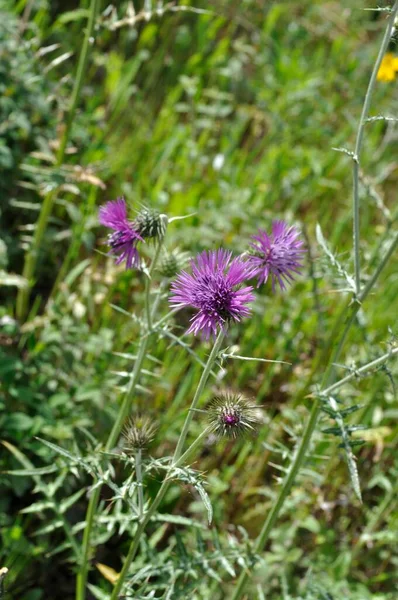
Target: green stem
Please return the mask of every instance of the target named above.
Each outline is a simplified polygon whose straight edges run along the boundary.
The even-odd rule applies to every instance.
[[[203,372],[194,396],[192,403],[181,432],[179,438],[173,458],[173,464],[175,464],[178,460],[182,453],[183,447],[186,439],[190,424],[194,415],[194,411],[202,394],[210,374],[215,361],[218,355],[225,337],[226,332],[224,330],[220,330]]]
[[[380,357],[355,370],[349,375],[340,380],[322,391],[322,396],[327,396],[333,393],[338,389],[350,381],[371,370],[385,363],[392,357],[398,353],[398,348],[393,348],[390,352],[386,353]]]
[[[376,268],[372,276],[368,281],[358,298],[359,302],[363,302],[370,292],[377,280],[380,274],[386,265],[398,246],[398,233],[397,233],[387,252],[383,257],[379,264]]]
[[[148,344],[149,336],[144,336],[141,340],[138,352],[137,358],[134,364],[134,368],[125,397],[106,444],[105,451],[110,452],[116,443],[125,420],[130,411],[132,399],[140,375]],[[95,515],[100,496],[101,486],[97,486],[91,494],[86,515],[86,524],[83,535],[82,546],[82,556],[76,584],[76,600],[85,600],[86,583],[89,565],[90,543],[91,533]]]
[[[149,336],[145,336],[140,343],[137,356],[127,390],[116,420],[107,441],[105,448],[105,452],[111,451],[115,445],[118,439],[124,423],[131,410],[131,407],[135,391],[138,380],[146,354],[149,338]]]
[[[182,453],[183,447],[186,439],[189,427],[193,417],[194,411],[198,403],[208,379],[215,361],[218,355],[225,337],[226,331],[221,330],[217,337],[201,377],[180,435],[168,474],[177,466],[181,464],[191,453],[197,446],[199,442],[208,432],[208,427],[183,455]],[[110,600],[117,600],[139,546],[141,536],[150,520],[163,499],[172,481],[166,476],[157,494],[148,511],[138,526],[137,530],[131,544],[122,569],[113,590]]]
[[[160,302],[161,301],[164,290],[167,286],[167,284],[166,280],[162,280],[159,285],[159,289],[157,290],[157,294],[154,302],[153,303],[151,314],[152,320],[156,313]]]
[[[140,521],[144,513],[144,500],[143,489],[142,466],[142,451],[140,447],[136,452],[135,457],[135,462],[136,478],[138,489],[138,501],[139,517]]]
[[[375,86],[378,72],[384,55],[388,47],[394,28],[394,24],[398,10],[398,0],[396,0],[390,14],[384,36],[380,48],[369,82],[363,106],[358,128],[353,159],[353,227],[354,259],[356,293],[359,294],[360,290],[360,253],[359,249],[360,241],[360,235],[359,212],[360,208],[359,195],[359,182],[360,158],[363,142],[364,129],[369,112],[370,104],[372,96]]]
[[[331,389],[334,376],[334,364],[338,361],[349,332],[362,303],[369,294],[398,244],[398,234],[386,254],[356,301],[350,301],[339,315],[333,328],[323,355],[326,359],[325,351],[329,355],[326,361],[327,366],[322,381],[320,395]],[[255,552],[258,553],[262,551],[269,539],[270,533],[278,517],[297,475],[301,468],[306,458],[308,448],[317,424],[321,409],[321,403],[317,398],[314,402],[300,443],[294,456],[292,463],[283,483],[275,503],[269,513],[255,544]],[[231,600],[240,600],[249,577],[249,571],[243,571],[240,576]],[[334,333],[342,330],[341,335],[336,338]]]
[[[180,457],[177,461],[172,464],[174,468],[179,466],[185,463],[191,455],[201,443],[204,438],[212,431],[212,427],[208,425],[207,429],[206,427],[184,453]]]
[[[32,242],[26,256],[22,275],[27,281],[27,285],[19,289],[16,306],[17,319],[23,320],[26,315],[37,262],[38,256],[47,225],[56,197],[56,190],[51,190],[45,195],[41,208],[38,220],[36,224]],[[92,44],[95,23],[100,5],[100,0],[91,0],[86,30],[80,54],[65,127],[57,154],[56,167],[61,166],[65,157],[65,153],[80,96],[88,61],[89,49]]]
[[[82,555],[76,581],[76,600],[84,600],[87,576],[89,565],[89,555],[91,534],[94,518],[100,495],[100,487],[97,487],[91,494],[86,515],[86,519],[85,528],[83,533],[82,546]]]
[[[122,404],[105,446],[105,452],[110,452],[115,445],[118,439],[124,423],[130,412],[136,388],[141,372],[143,363],[146,356],[147,348],[151,331],[151,319],[147,319],[147,332],[141,336],[139,347],[133,370],[125,396]],[[101,486],[97,486],[90,497],[86,518],[86,524],[83,535],[82,546],[82,557],[77,577],[76,586],[76,600],[85,600],[86,583],[89,565],[90,540],[92,528],[101,490]],[[150,315],[150,311],[147,306],[150,297],[149,288],[152,274],[156,265],[162,243],[162,239],[158,244],[145,284],[145,312],[146,316]]]
[[[160,252],[162,245],[162,240],[160,240],[157,245],[154,257],[152,261],[151,266],[149,272],[149,277],[147,278],[145,290],[145,307],[147,323],[148,335],[153,331],[152,318],[155,310],[151,311],[150,302],[150,282],[153,271],[156,264],[158,260]]]
[[[131,544],[122,569],[116,582],[111,595],[110,600],[117,600],[119,597],[119,593],[125,580],[132,562],[138,549],[142,533],[143,533],[149,521],[152,517],[165,495],[171,482],[165,479],[162,484],[155,498],[148,511],[145,515],[143,519],[139,524],[133,540]]]

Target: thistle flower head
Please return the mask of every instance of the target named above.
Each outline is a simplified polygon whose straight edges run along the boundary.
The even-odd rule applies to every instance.
[[[258,278],[257,287],[266,282],[269,276],[271,277],[273,291],[277,283],[283,291],[286,287],[286,284],[291,283],[303,267],[302,260],[302,256],[305,251],[299,232],[295,227],[289,226],[283,221],[274,221],[272,225],[272,232],[270,236],[264,231],[260,230],[257,236],[252,236],[253,241],[250,245],[251,249],[247,260],[248,264],[251,268],[251,276]]]
[[[163,277],[167,278],[171,278],[177,275],[178,272],[181,271],[187,262],[189,257],[188,253],[180,251],[179,249],[175,249],[170,252],[165,252],[163,255],[159,265],[158,270]]]
[[[126,268],[138,268],[140,264],[140,257],[136,246],[139,241],[143,241],[143,238],[134,223],[128,220],[126,203],[123,197],[116,200],[108,202],[99,208],[99,220],[101,224],[113,230],[113,233],[109,234],[108,239],[108,243],[110,247],[110,254],[117,256],[116,265],[126,261]]]
[[[134,452],[137,450],[146,450],[153,440],[156,432],[156,427],[152,421],[147,417],[139,415],[136,415],[130,419],[123,432],[124,444],[124,450],[127,452]]]
[[[225,436],[231,438],[235,438],[250,433],[254,433],[259,422],[257,416],[257,407],[242,396],[228,393],[216,397],[212,400],[208,408],[210,425],[214,433],[221,437]]]
[[[251,286],[242,287],[242,284],[248,276],[247,264],[240,258],[232,258],[232,253],[220,248],[218,251],[203,252],[191,261],[192,274],[182,271],[171,285],[172,294],[170,300],[172,306],[179,307],[191,306],[198,310],[191,320],[191,325],[187,333],[202,334],[206,340],[211,336],[216,336],[219,329],[223,329],[230,320],[239,321],[250,314],[250,309],[247,305],[254,300]]]
[[[167,225],[167,216],[162,214],[157,210],[152,208],[144,207],[137,215],[135,222],[135,227],[143,239],[156,239],[160,240],[164,237]]]

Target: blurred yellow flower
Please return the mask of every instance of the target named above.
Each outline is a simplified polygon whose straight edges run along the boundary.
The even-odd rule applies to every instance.
[[[398,70],[398,57],[391,53],[386,53],[381,62],[377,75],[377,80],[379,81],[388,82],[393,81]]]

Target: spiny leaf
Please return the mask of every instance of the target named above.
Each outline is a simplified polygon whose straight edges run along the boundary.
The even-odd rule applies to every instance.
[[[85,488],[82,488],[61,502],[60,506],[60,510],[61,514],[62,514],[68,510],[72,505],[76,503],[79,498],[85,493]]]
[[[344,278],[348,285],[350,290],[355,293],[356,287],[354,279],[350,276],[337,259],[329,248],[325,239],[322,232],[321,228],[318,223],[316,226],[316,234],[317,240],[328,257],[331,263],[337,270],[340,276]]]
[[[348,148],[340,147],[332,147],[332,150],[337,151],[335,152],[343,153],[353,158],[355,157],[355,153],[354,152],[347,149]]]
[[[9,470],[3,472],[3,473],[14,476],[27,476],[31,477],[49,474],[54,472],[58,470],[58,467],[55,465],[49,465],[47,466],[38,468]]]
[[[213,511],[211,503],[208,494],[204,488],[203,483],[198,473],[191,469],[178,467],[173,469],[170,475],[171,478],[175,478],[185,483],[192,485],[198,492],[205,507],[207,511],[209,524],[211,524],[213,515]]]
[[[21,510],[20,513],[24,514],[35,513],[41,513],[45,510],[54,508],[54,502],[52,501],[42,501],[40,502],[36,502],[31,504],[27,507]]]
[[[342,440],[342,446],[344,449],[351,481],[355,493],[360,502],[362,502],[359,477],[355,458],[352,452],[350,433],[361,428],[361,426],[356,426],[346,427],[342,416],[336,401],[332,396],[328,396],[327,399],[331,408],[336,415],[333,417],[337,424],[337,428],[330,428],[324,432],[331,433],[334,435],[338,435]]]
[[[389,121],[394,122],[398,121],[398,118],[389,116],[377,115],[378,116],[369,117],[365,120],[368,122],[373,122],[382,120],[383,121]]]
[[[72,454],[63,448],[39,437],[35,438],[40,441],[42,443],[47,446],[55,452],[60,455],[75,463],[84,464],[85,464],[82,458],[78,456]]]

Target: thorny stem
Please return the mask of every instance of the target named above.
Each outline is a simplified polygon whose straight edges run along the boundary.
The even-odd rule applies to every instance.
[[[395,251],[398,246],[398,233],[397,233],[390,247],[376,268],[372,276],[368,281],[366,285],[363,290],[359,296],[358,300],[361,302],[365,299],[373,287],[379,276],[381,272],[384,268],[388,262],[390,258]]]
[[[333,393],[338,389],[353,379],[359,377],[363,374],[385,363],[392,357],[398,353],[398,348],[393,348],[391,351],[357,369],[356,369],[349,375],[340,380],[322,391],[322,396],[327,396]]]
[[[152,319],[154,317],[157,311],[158,307],[159,304],[162,298],[163,293],[166,286],[167,285],[165,280],[162,280],[157,291],[157,294],[152,306],[151,315]]]
[[[52,189],[45,196],[42,204],[38,220],[36,224],[32,242],[26,254],[22,275],[27,281],[26,286],[19,289],[16,306],[16,312],[18,320],[23,320],[26,315],[37,262],[40,249],[47,225],[56,197],[56,190]],[[83,42],[79,58],[76,75],[70,101],[70,105],[65,126],[57,154],[56,163],[57,167],[61,166],[64,160],[66,148],[68,143],[85,75],[90,47],[93,43],[93,36],[95,23],[100,6],[100,0],[91,0],[86,31]]]
[[[204,438],[212,431],[212,426],[206,427],[184,453],[173,464],[173,468],[177,467],[187,462],[188,459],[191,455],[201,443]]]
[[[144,512],[144,500],[143,489],[142,466],[142,451],[140,447],[135,454],[135,464],[136,478],[138,489],[138,501],[139,519],[141,519]]]
[[[160,252],[162,245],[162,241],[159,241],[157,245],[154,257],[151,266],[150,270],[149,275],[146,280],[145,293],[145,306],[147,323],[148,335],[152,332],[153,328],[152,323],[152,316],[156,310],[157,306],[152,310],[150,304],[150,280],[155,266],[158,260]]]
[[[180,465],[191,453],[196,448],[200,441],[208,432],[208,427],[188,449],[183,455],[182,452],[190,424],[196,407],[202,394],[225,337],[226,331],[221,330],[217,337],[202,374],[178,441],[168,473],[163,481],[161,486],[147,513],[139,524],[136,532],[131,544],[122,569],[112,592],[110,600],[117,600],[131,565],[139,546],[141,536],[150,520],[164,497],[171,483],[169,475],[175,467]]]
[[[183,448],[189,428],[191,422],[194,414],[194,410],[197,406],[199,400],[202,394],[215,361],[217,357],[226,334],[226,330],[220,330],[208,359],[207,363],[204,369],[189,410],[182,430],[179,437],[173,459],[173,465],[178,460],[182,453]]]
[[[152,323],[150,309],[148,305],[150,297],[149,291],[150,279],[156,265],[162,243],[162,239],[158,244],[156,251],[149,270],[149,275],[146,279],[145,290],[145,314],[147,318],[147,335],[142,335],[140,341],[137,356],[124,399],[112,429],[105,446],[105,452],[110,452],[115,445],[117,441],[126,418],[130,412],[136,388],[141,372],[143,363],[145,358],[150,335],[152,331]],[[83,533],[82,550],[82,556],[76,583],[76,600],[84,600],[87,576],[89,564],[90,539],[95,515],[101,491],[101,484],[92,493],[89,502],[86,517],[86,526]]]
[[[165,478],[153,502],[142,520],[139,524],[133,540],[131,544],[122,569],[115,584],[111,595],[110,600],[117,600],[123,584],[128,573],[131,563],[134,558],[139,546],[141,536],[144,531],[146,526],[162,500],[170,484],[171,483]]]
[[[360,207],[359,192],[359,182],[360,158],[363,141],[364,129],[369,112],[371,99],[375,86],[378,71],[394,30],[394,24],[398,10],[398,0],[396,0],[392,9],[390,15],[383,39],[370,79],[366,94],[358,127],[353,159],[353,229],[354,261],[356,292],[358,296],[360,289],[360,235],[359,212]]]

